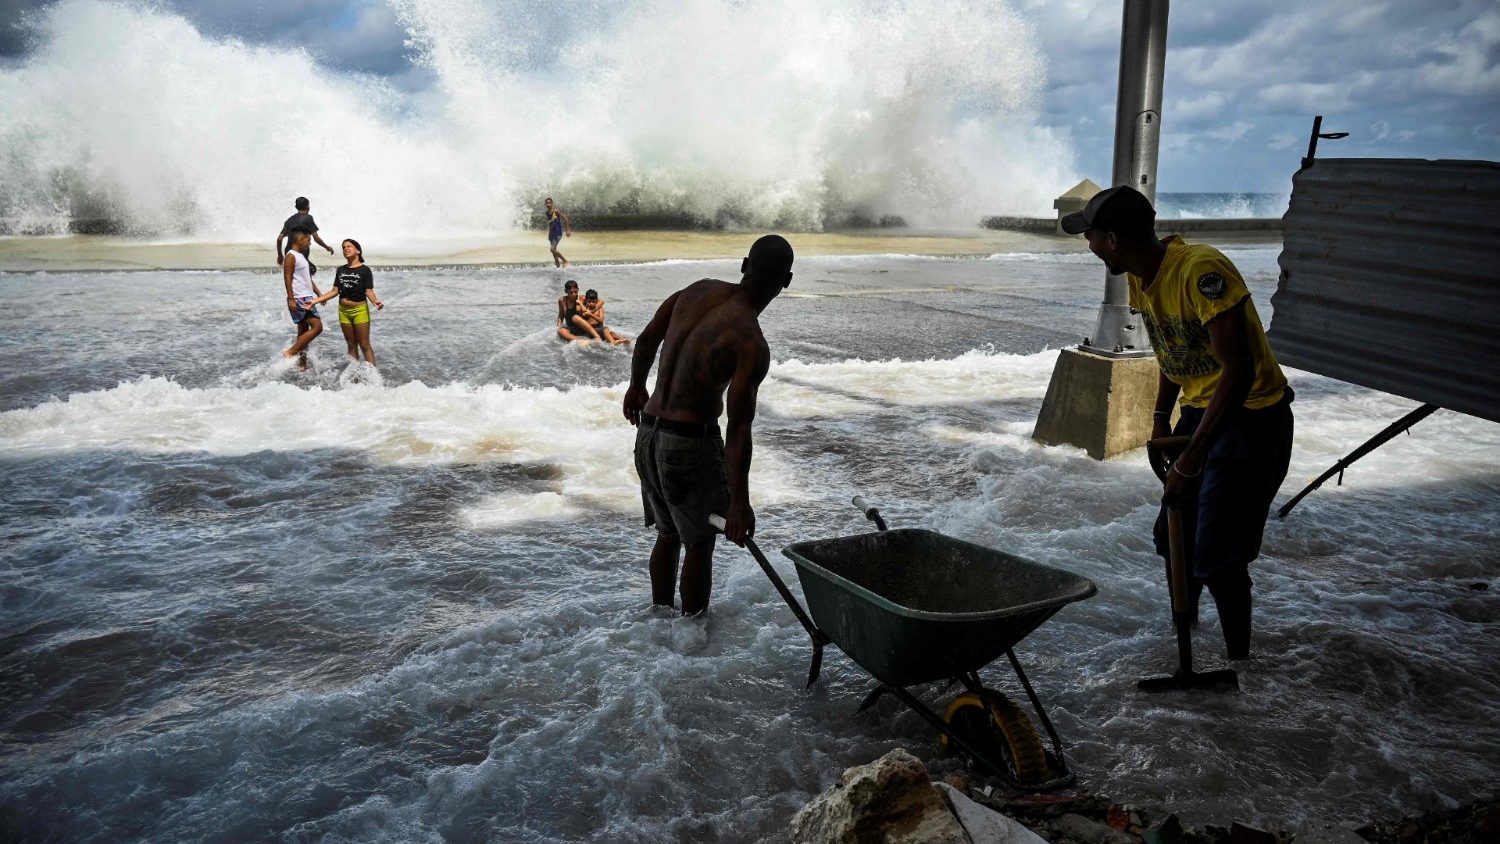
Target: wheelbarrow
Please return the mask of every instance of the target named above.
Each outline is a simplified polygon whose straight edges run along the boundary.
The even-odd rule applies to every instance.
[[[1092,597],[1098,589],[1089,579],[996,550],[921,529],[888,530],[878,510],[856,496],[854,502],[877,527],[877,532],[791,544],[782,551],[795,563],[811,616],[802,607],[751,539],[745,544],[809,634],[814,647],[808,687],[819,677],[824,644],[834,644],[878,681],[858,710],[864,712],[889,693],[939,730],[944,747],[961,751],[1019,791],[1048,791],[1074,783],[1056,731],[1012,648],[1068,603]],[[1051,741],[1051,750],[1045,748],[1029,715],[1005,694],[982,684],[977,672],[1004,654]],[[966,687],[941,716],[910,691],[909,687],[942,681]],[[716,516],[710,520],[722,530],[723,520]]]

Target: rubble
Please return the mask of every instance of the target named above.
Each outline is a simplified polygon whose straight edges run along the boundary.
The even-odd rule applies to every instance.
[[[1052,795],[1016,794],[974,773],[952,772],[934,786],[922,761],[898,749],[867,765],[848,769],[837,786],[812,801],[794,818],[792,839],[797,844],[849,844],[869,842],[892,844],[1037,844],[1038,840],[1058,844],[1363,844],[1489,844],[1500,840],[1500,799],[1489,797],[1465,806],[1358,826],[1351,823],[1321,825],[1298,831],[1261,829],[1235,820],[1227,826],[1186,827],[1177,816],[1161,808],[1124,805],[1085,791]]]

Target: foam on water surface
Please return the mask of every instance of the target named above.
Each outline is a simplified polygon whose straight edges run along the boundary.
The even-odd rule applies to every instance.
[[[0,685],[0,824],[7,837],[54,835],[81,841],[283,837],[337,840],[776,840],[794,810],[851,766],[901,745],[937,761],[931,729],[891,701],[854,716],[871,678],[833,650],[818,687],[801,692],[811,646],[770,583],[743,551],[721,543],[708,617],[682,620],[646,606],[648,547],[630,457],[634,433],[619,414],[629,354],[564,346],[547,335],[560,274],[500,270],[379,274],[386,309],[372,321],[381,377],[355,384],[338,335],[318,341],[308,373],[274,360],[292,330],[279,314],[274,281],[229,274],[265,296],[202,331],[164,338],[148,317],[181,276],[0,277],[0,358],[8,403],[0,413],[1,673],[18,681]],[[1168,603],[1149,533],[1159,489],[1139,453],[1101,464],[1076,449],[1040,447],[1029,436],[1056,357],[1049,338],[1088,330],[1097,306],[1097,273],[1067,262],[890,259],[799,262],[797,288],[829,295],[774,303],[764,316],[776,358],[760,396],[752,477],[760,544],[797,590],[792,566],[773,552],[791,542],[866,529],[847,499],[857,490],[879,505],[892,526],[923,526],[1081,573],[1100,584],[1097,597],[1066,608],[1017,647],[1084,783],[1123,801],[1164,803],[1191,819],[1281,825],[1407,812],[1477,796],[1497,774],[1495,626],[1500,619],[1500,430],[1481,420],[1441,411],[1269,525],[1256,576],[1257,640],[1237,697],[1146,697],[1133,685],[1174,665]],[[1414,403],[1295,370],[1297,450],[1281,500]],[[579,271],[633,330],[676,285],[725,268],[702,264]],[[73,341],[42,355],[46,337],[15,330],[22,298],[63,320]],[[1274,249],[1235,255],[1266,315]],[[1218,665],[1221,649],[1211,608],[1197,637],[1200,661]],[[983,672],[993,685],[1018,693],[1003,664]],[[76,291],[107,291],[114,310],[101,312]],[[884,285],[891,275],[893,294],[832,296]]]

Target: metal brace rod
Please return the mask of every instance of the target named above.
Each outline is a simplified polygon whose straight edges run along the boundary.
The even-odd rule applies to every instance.
[[[1341,486],[1344,470],[1353,463],[1441,408],[1432,404],[1424,404],[1381,431],[1323,473],[1278,510],[1278,518],[1284,519],[1303,498],[1318,488],[1328,479],[1337,473]]]

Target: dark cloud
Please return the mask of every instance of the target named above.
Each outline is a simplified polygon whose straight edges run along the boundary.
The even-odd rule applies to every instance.
[[[1500,111],[1500,10],[1492,0],[1436,0],[1420,3],[1379,3],[1366,0],[1331,0],[1294,4],[1271,0],[1232,2],[1177,3],[1171,9],[1164,102],[1160,182],[1165,190],[1285,189],[1305,146],[1313,115],[1322,113],[1353,136],[1333,148],[1341,155],[1415,157],[1497,158],[1495,113]],[[1049,60],[1050,84],[1043,105],[1046,120],[1070,130],[1086,174],[1107,179],[1111,162],[1121,14],[1119,0],[1020,0],[1020,6],[1033,19]]]
[[[0,57],[17,56],[22,54],[28,49],[27,33],[22,24],[25,15],[46,5],[49,0],[0,0]]]
[[[389,76],[406,75],[412,68],[405,43],[406,32],[384,0],[258,0],[252,4],[239,0],[173,0],[168,6],[192,22],[199,30],[213,37],[231,37],[253,43],[302,48],[322,64],[338,70]]]
[[[201,32],[212,38],[235,39],[251,44],[302,48],[321,63],[338,70],[395,77],[397,81],[413,79],[413,69],[405,42],[408,35],[385,0],[158,0],[147,5],[182,16]],[[0,0],[0,57],[22,55],[29,49],[28,34],[22,24],[25,15],[50,4],[53,0]]]

